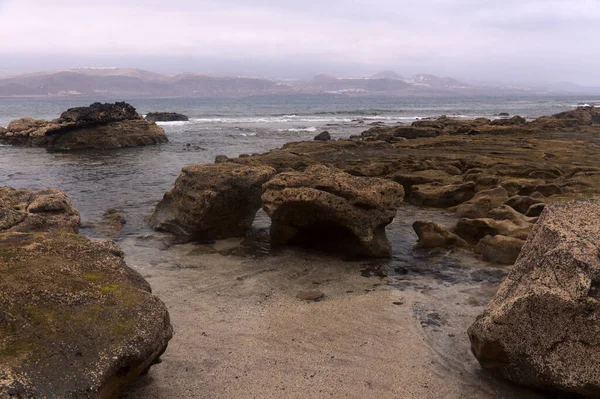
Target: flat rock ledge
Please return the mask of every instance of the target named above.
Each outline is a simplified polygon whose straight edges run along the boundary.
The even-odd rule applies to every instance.
[[[0,238],[0,354],[0,397],[47,397],[114,398],[123,385],[133,380],[155,363],[165,350],[172,335],[172,329],[166,307],[158,298],[152,295],[148,283],[136,272],[128,267],[118,246],[110,241],[93,241],[77,235],[48,233],[1,233]]]
[[[172,190],[166,193],[150,218],[150,223],[153,228],[171,233],[183,241],[189,241],[211,239],[221,239],[242,236],[249,230],[261,205],[262,185],[276,173],[273,168],[266,166],[247,166],[225,162],[216,164],[194,165],[184,167]]]
[[[325,249],[346,256],[391,257],[391,247],[385,232],[385,226],[391,223],[403,199],[404,191],[401,185],[389,180],[354,176],[336,169],[321,165],[314,165],[301,172],[289,172],[279,174],[264,184],[262,198],[264,211],[271,217],[271,241],[275,244],[294,244]]]
[[[62,151],[92,149],[100,150],[149,145],[169,142],[164,130],[153,122],[145,121],[130,104],[122,102],[111,104],[94,103],[88,107],[72,108],[64,112],[59,118],[52,121],[36,120],[29,118],[24,118],[12,121],[6,129],[0,129],[0,143],[15,145],[39,147]]]
[[[546,206],[525,244],[515,265],[488,306],[468,330],[473,352],[482,366],[497,375],[523,385],[550,391],[560,391],[597,398],[600,392],[600,285],[600,223],[598,219],[600,200],[579,200],[570,202],[550,204]]]

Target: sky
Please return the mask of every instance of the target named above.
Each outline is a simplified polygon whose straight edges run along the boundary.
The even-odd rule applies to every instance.
[[[169,73],[192,72],[247,75],[283,78],[307,78],[317,73],[328,73],[340,76],[365,76],[389,68],[404,76],[427,73],[458,78],[474,83],[533,84],[564,81],[600,86],[600,52],[596,48],[596,39],[600,33],[600,0],[348,0],[253,0],[212,0],[0,0],[0,71],[23,72],[91,66],[134,67]]]

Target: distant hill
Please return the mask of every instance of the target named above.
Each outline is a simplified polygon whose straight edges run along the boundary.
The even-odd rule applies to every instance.
[[[308,81],[276,81],[258,77],[221,76],[191,73],[172,75],[162,74],[138,69],[118,68],[79,68],[66,70],[34,73],[8,76],[0,76],[0,97],[49,97],[61,96],[65,97],[124,98],[151,97],[239,97],[261,95],[294,94],[317,94],[322,93],[358,96],[367,95],[439,97],[444,96],[511,95],[551,94],[564,93],[600,93],[600,89],[588,88],[567,83],[559,84],[550,89],[527,89],[512,87],[492,87],[476,86],[448,77],[439,77],[428,74],[421,74],[405,79],[393,71],[383,71],[370,77],[340,78],[325,74],[318,75]]]
[[[400,80],[404,80],[404,77],[393,71],[389,70],[385,71],[383,71],[376,74],[371,77],[371,78],[376,79],[389,79]]]

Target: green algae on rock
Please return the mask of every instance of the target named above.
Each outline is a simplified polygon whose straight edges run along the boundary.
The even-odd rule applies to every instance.
[[[158,298],[151,294],[150,286],[140,275],[125,264],[120,248],[111,241],[93,241],[77,235],[62,233],[1,233],[0,238],[0,354],[0,396],[106,398],[114,396],[123,385],[134,379],[156,362],[165,350],[172,335],[172,329],[166,307]]]

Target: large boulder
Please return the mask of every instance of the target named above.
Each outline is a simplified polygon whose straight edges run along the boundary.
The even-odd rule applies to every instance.
[[[77,234],[80,223],[80,217],[78,211],[72,206],[70,198],[63,192],[57,189],[48,189],[36,191],[26,190],[18,190],[7,187],[0,187],[0,232],[30,232],[57,231]]]
[[[473,198],[475,194],[475,183],[471,182],[460,183],[447,185],[425,184],[412,186],[412,190],[408,200],[411,204],[422,206],[442,208],[446,208],[458,205]]]
[[[271,232],[272,242],[276,244],[296,244],[321,248],[351,257],[356,256],[387,257],[391,255],[391,247],[385,233],[385,227],[393,220],[405,194],[402,186],[392,181],[375,178],[357,177],[338,170],[321,165],[309,166],[304,172],[291,172],[279,174],[264,185],[263,208],[272,219]]]
[[[436,248],[459,247],[467,247],[468,245],[464,240],[439,223],[423,221],[415,221],[412,226],[418,237],[418,247],[431,249]]]
[[[184,166],[172,190],[166,193],[159,203],[150,219],[150,224],[156,229],[169,232],[177,236],[183,241],[230,238],[244,235],[251,226],[257,211],[261,206],[261,186],[276,173],[273,168],[266,166],[248,166],[227,162],[214,164]]]
[[[547,390],[558,390],[596,398],[600,391],[600,285],[600,264],[598,256],[600,249],[600,224],[597,219],[600,212],[600,200],[580,200],[567,203],[556,203],[547,205],[521,252],[519,259],[483,313],[478,317],[468,331],[474,354],[483,367],[498,375],[520,384]]]
[[[516,195],[509,198],[505,203],[507,205],[519,212],[525,214],[529,209],[533,205],[537,204],[544,203],[544,201],[540,199],[535,198],[528,196],[524,196]]]
[[[80,107],[67,110],[58,119],[51,121],[36,120],[28,118],[12,121],[5,130],[0,132],[0,143],[29,146],[38,146],[58,150],[109,149],[165,143],[169,140],[162,129],[154,123],[144,121],[130,104],[122,103],[106,104],[95,103],[87,107]]]
[[[158,361],[173,334],[166,306],[151,291],[147,282],[135,271],[126,266],[121,250],[111,241],[93,241],[73,234],[37,233],[0,233],[0,351],[0,397],[35,398],[114,398],[122,386],[137,377]]]

